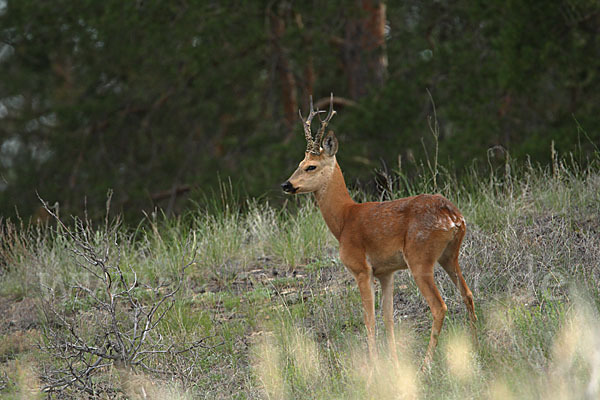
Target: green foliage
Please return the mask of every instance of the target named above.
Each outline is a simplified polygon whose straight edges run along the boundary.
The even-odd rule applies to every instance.
[[[39,4],[33,1],[10,2],[2,18],[3,23],[2,38],[14,51],[8,60],[0,65],[2,75],[12,77],[2,82],[1,98],[14,98],[11,123],[2,130],[3,142],[15,140],[15,155],[4,155],[3,162],[9,169],[2,208],[8,211],[19,198],[19,207],[27,216],[35,205],[34,189],[40,191],[48,200],[58,200],[64,209],[81,210],[86,195],[90,211],[98,211],[107,188],[114,188],[116,204],[130,210],[141,208],[152,193],[186,182],[202,185],[216,181],[201,172],[215,169],[217,165],[211,154],[222,140],[235,149],[242,138],[224,135],[231,126],[249,128],[246,113],[237,111],[242,104],[233,101],[254,90],[255,79],[246,79],[244,63],[239,62],[241,50],[250,51],[249,62],[254,63],[257,58],[249,48],[265,41],[264,34],[255,23],[247,24],[246,18],[252,14],[252,6],[242,6],[235,15],[226,13],[228,5],[197,4],[193,7],[155,2],[58,2]],[[225,67],[222,61],[236,58],[238,62]]]
[[[276,188],[302,156],[303,140],[298,123],[290,125],[282,105],[289,99],[305,110],[310,89],[317,100],[333,91],[337,97],[352,97],[350,54],[362,42],[349,34],[353,23],[369,14],[359,2],[314,4],[288,1],[250,2],[68,1],[9,0],[0,13],[0,174],[0,213],[14,215],[40,217],[35,190],[52,203],[58,202],[64,214],[82,214],[86,208],[91,218],[101,217],[106,189],[114,189],[114,210],[135,222],[158,206],[170,214],[193,204],[177,199],[188,198],[204,207],[207,192],[218,191],[220,181],[230,177],[234,187],[252,196],[260,195],[280,203]],[[582,166],[598,148],[599,58],[599,2],[588,0],[548,2],[516,1],[387,2],[385,53],[388,63],[385,83],[371,86],[355,107],[338,106],[339,115],[331,122],[340,139],[339,159],[351,183],[368,188],[374,167],[401,165],[408,184],[412,184],[432,143],[426,116],[433,114],[427,89],[435,100],[439,124],[439,161],[463,176],[471,167],[479,171],[489,163],[502,166],[507,150],[516,159],[548,163],[551,141],[563,155],[570,151]],[[283,60],[294,82],[283,82],[281,71]],[[276,33],[277,20],[284,24],[280,37]]]

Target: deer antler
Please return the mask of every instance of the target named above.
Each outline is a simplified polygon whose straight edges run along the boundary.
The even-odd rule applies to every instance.
[[[313,118],[318,112],[313,109],[313,103],[312,94],[310,97],[310,111],[308,116],[305,121],[299,108],[299,115],[302,122],[305,136],[307,143],[306,153],[313,150],[314,146],[314,142],[312,138],[311,126],[311,122]]]
[[[325,111],[315,110],[314,109],[312,96],[310,96],[310,113],[305,121],[302,115],[301,110],[299,110],[299,115],[302,122],[307,145],[306,151],[316,155],[320,155],[321,142],[325,129],[331,119],[336,112],[333,109],[333,95],[331,92],[330,103],[330,108],[327,116],[324,121],[319,117],[321,124],[321,126],[314,140],[312,139],[311,122],[314,116]]]
[[[329,111],[327,117],[322,121],[319,115],[321,126],[315,138],[314,142],[313,153],[320,154],[321,142],[326,128],[328,124],[337,111],[333,110],[333,93],[331,93],[330,98],[330,106]]]

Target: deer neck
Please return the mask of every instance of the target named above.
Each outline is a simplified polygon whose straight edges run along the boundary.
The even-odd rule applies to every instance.
[[[347,209],[355,203],[350,196],[345,183],[342,172],[336,161],[332,175],[328,183],[314,192],[316,200],[325,221],[330,230],[339,242],[343,227]]]

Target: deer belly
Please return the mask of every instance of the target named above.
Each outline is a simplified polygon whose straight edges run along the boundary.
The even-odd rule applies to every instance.
[[[390,255],[383,256],[381,255],[367,255],[367,260],[373,269],[373,274],[376,275],[383,274],[387,272],[408,268],[402,252],[400,251]]]

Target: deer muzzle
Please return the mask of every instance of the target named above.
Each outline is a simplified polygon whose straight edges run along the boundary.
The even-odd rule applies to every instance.
[[[294,188],[294,186],[288,181],[285,182],[281,184],[281,186],[282,189],[285,193],[292,194],[296,192],[298,188]]]

